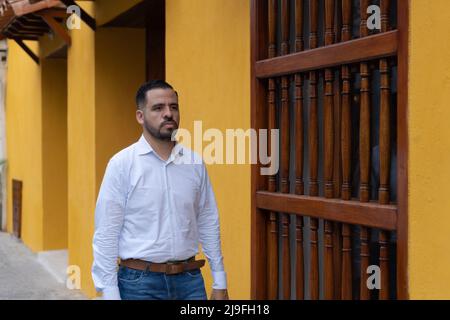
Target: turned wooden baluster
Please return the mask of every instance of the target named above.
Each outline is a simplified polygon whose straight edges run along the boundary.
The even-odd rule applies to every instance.
[[[277,214],[274,212],[269,212],[269,221],[267,229],[268,253],[267,267],[268,285],[267,291],[268,293],[268,299],[272,300],[277,299],[278,293],[278,229]],[[268,117],[269,141],[268,143],[269,153],[271,155],[279,150],[271,150],[271,130],[276,129],[276,103],[275,105],[276,88],[275,79],[269,77],[268,82],[268,108],[269,112]],[[276,44],[277,0],[269,0],[268,13],[268,34],[269,38],[268,53],[268,57],[272,58],[276,56]],[[268,192],[276,192],[276,176],[271,174],[268,178]]]
[[[334,86],[334,144],[333,151],[334,149],[333,163],[333,183],[334,187],[333,196],[335,198],[341,198],[342,176],[342,161],[340,152],[341,148],[341,85],[340,76],[334,78],[333,86]],[[342,222],[333,222],[333,258],[334,272],[333,270],[334,278],[334,299],[340,299],[341,293],[342,277],[342,239],[341,234]],[[338,19],[334,19],[334,24],[333,29],[335,37],[334,42],[341,42],[341,31],[340,31],[342,20]],[[335,1],[336,9],[335,15],[337,18],[341,11],[339,7],[341,1]]]
[[[303,168],[303,158],[304,154],[303,135],[303,96],[302,92],[303,86],[303,76],[299,73],[295,75],[295,121],[296,125],[295,130],[295,147],[296,157],[295,170],[296,174],[295,187],[295,193],[299,195],[304,195]],[[296,220],[296,300],[304,300],[304,263],[303,240],[303,217],[297,215]],[[296,35],[295,44],[295,51],[299,52],[304,50],[303,41],[303,0],[295,0],[295,31]]]
[[[351,231],[351,226],[347,224],[343,224],[342,227],[342,275],[341,294],[340,298],[343,300],[352,300],[352,245],[351,240],[352,236]]]
[[[310,85],[309,90],[310,99],[309,128],[309,159],[310,171],[309,192],[310,196],[318,196],[318,121],[317,100],[318,96],[317,89],[317,72],[312,70],[309,74]],[[319,266],[318,243],[318,219],[311,217],[310,224],[311,237],[310,235],[311,253],[310,278],[310,297],[313,301],[319,299]],[[310,0],[310,49],[317,48],[318,44],[317,30],[318,28],[318,0]]]
[[[325,190],[325,198],[332,198],[334,189],[333,184],[333,169],[334,141],[334,120],[333,113],[334,101],[333,82],[334,78],[333,73],[333,69],[329,68],[325,68],[325,87],[324,110],[324,160]],[[334,32],[333,28],[334,20],[334,0],[325,0],[325,7],[326,24],[325,35],[325,46],[330,45],[334,43]]]
[[[297,217],[296,220],[296,300],[304,300],[304,261],[303,238],[303,217]]]
[[[283,76],[281,79],[281,140],[281,193],[289,193],[289,173],[290,151],[290,132],[289,109],[289,77]],[[282,265],[283,299],[290,299],[291,285],[290,276],[290,247],[289,234],[290,216],[287,214],[281,213],[282,227]],[[282,27],[281,31],[282,35],[281,51],[281,55],[285,55],[289,54],[289,29],[290,25],[289,12],[289,0],[281,0],[281,11]]]
[[[360,256],[361,268],[360,291],[360,300],[369,300],[371,297],[370,291],[367,285],[368,274],[367,273],[367,269],[369,265],[370,256],[369,247],[369,229],[365,227],[361,227],[360,236]]]
[[[370,95],[369,70],[368,63],[362,62],[360,65],[361,83],[360,96],[360,121],[359,140],[360,178],[360,202],[369,202],[369,198],[370,158]],[[367,286],[366,279],[367,281],[367,268],[369,264],[369,248],[368,229],[365,227],[361,227],[360,239],[361,241],[361,254],[360,252],[361,261],[360,299],[365,300],[370,299],[370,292]],[[367,12],[368,0],[360,0],[360,13],[361,17],[360,32],[360,37],[366,37],[368,34],[367,22],[368,16]]]
[[[332,69],[328,67],[325,71],[325,87],[324,110],[324,164],[325,186],[325,198],[332,198],[334,189],[333,182],[334,148],[334,99],[333,84],[334,78]],[[324,221],[325,243],[325,299],[334,299],[334,276],[333,237],[333,223],[330,221]],[[334,0],[325,0],[325,45],[330,45],[334,43]]]
[[[351,122],[350,99],[350,72],[348,64],[341,67],[342,81],[342,108],[341,143],[342,169],[342,200],[351,200]],[[344,300],[352,300],[352,257],[351,234],[351,226],[347,224],[342,224],[342,247],[341,292],[340,297]],[[349,41],[351,38],[351,0],[342,0],[342,22],[341,41]]]
[[[379,142],[380,175],[379,198],[379,204],[389,204],[389,186],[390,164],[390,99],[389,68],[387,59],[380,59],[381,92],[380,113],[380,133]],[[383,300],[389,299],[389,259],[388,244],[389,234],[385,231],[380,231],[379,236],[380,258],[381,282],[381,286],[379,298]],[[381,12],[381,32],[387,32],[389,29],[389,8],[390,0],[380,0]]]

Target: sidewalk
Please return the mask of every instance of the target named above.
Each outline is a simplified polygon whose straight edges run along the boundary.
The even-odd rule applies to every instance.
[[[0,300],[80,300],[87,299],[80,291],[67,289],[64,284],[59,283],[37,260],[36,254],[32,253],[21,241],[6,233],[0,232]]]

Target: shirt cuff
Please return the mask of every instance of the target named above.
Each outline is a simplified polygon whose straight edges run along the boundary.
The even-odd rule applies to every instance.
[[[215,289],[227,289],[227,281],[226,272],[224,271],[212,271],[213,283],[212,288]]]
[[[105,287],[103,290],[103,300],[121,300],[120,292],[118,286],[114,286],[112,287]]]

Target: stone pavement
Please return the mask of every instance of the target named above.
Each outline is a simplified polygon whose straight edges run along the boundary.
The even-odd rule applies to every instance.
[[[0,300],[80,300],[87,299],[80,291],[67,289],[64,284],[59,283],[37,260],[37,255],[32,252],[21,241],[9,234],[0,232]]]

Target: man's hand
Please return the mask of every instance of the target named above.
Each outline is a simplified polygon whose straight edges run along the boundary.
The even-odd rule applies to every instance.
[[[210,300],[229,300],[227,289],[213,289],[211,295]]]

